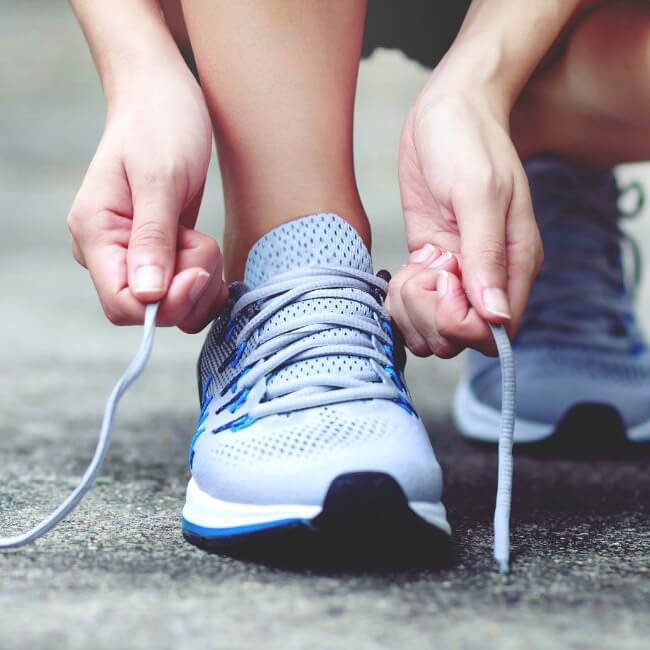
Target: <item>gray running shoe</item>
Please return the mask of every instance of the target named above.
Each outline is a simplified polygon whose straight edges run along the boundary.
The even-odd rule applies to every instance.
[[[611,172],[589,170],[555,157],[540,155],[525,164],[545,251],[545,263],[533,286],[527,312],[513,345],[518,385],[517,410],[514,438],[519,443],[539,442],[561,431],[595,442],[595,429],[617,429],[631,441],[650,441],[650,355],[634,314],[633,299],[640,272],[640,257],[637,247],[620,229],[622,214],[618,206],[621,193]],[[480,441],[497,442],[500,426],[500,386],[499,361],[470,351],[469,368],[457,389],[453,412],[456,425],[464,436]],[[633,254],[634,276],[625,278],[623,258],[628,248]],[[634,186],[639,192],[639,211],[643,197],[640,187]]]
[[[205,342],[198,365],[202,410],[189,453],[191,474],[182,521],[184,536],[192,543],[210,550],[231,552],[268,546],[274,541],[301,540],[321,535],[348,544],[362,539],[368,551],[390,538],[431,537],[447,540],[451,532],[441,500],[442,474],[424,427],[413,408],[404,381],[405,354],[402,345],[396,341],[385,308],[386,276],[373,275],[370,256],[358,235],[342,218],[321,213],[284,224],[265,235],[249,252],[244,282],[231,285],[229,304],[216,319]]]

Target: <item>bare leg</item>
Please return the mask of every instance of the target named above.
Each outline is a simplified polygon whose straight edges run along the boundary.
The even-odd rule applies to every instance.
[[[224,188],[226,219],[224,242],[225,270],[228,282],[242,277],[247,252],[254,242],[273,227],[302,215],[329,210],[349,220],[369,246],[370,232],[354,178],[352,142],[353,108],[365,13],[365,1],[339,0],[324,2],[317,0],[182,0],[183,12],[202,85],[214,125]]]
[[[599,8],[586,16],[576,27],[566,42],[564,51],[555,63],[532,79],[522,94],[511,116],[512,136],[523,159],[541,152],[552,152],[593,166],[610,167],[618,163],[650,159],[650,128],[648,116],[650,105],[650,5],[631,2],[613,2]]]

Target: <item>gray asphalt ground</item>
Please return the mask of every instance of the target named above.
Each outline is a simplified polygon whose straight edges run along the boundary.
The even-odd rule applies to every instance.
[[[98,483],[79,509],[47,537],[27,549],[0,553],[0,648],[360,648],[650,648],[650,477],[648,455],[635,454],[612,460],[567,460],[517,456],[513,525],[514,567],[510,578],[497,576],[489,556],[496,463],[495,449],[471,446],[457,438],[447,412],[462,360],[412,362],[410,382],[446,472],[446,498],[457,542],[457,562],[452,568],[391,571],[282,570],[206,554],[186,544],[180,535],[179,516],[187,477],[186,448],[196,417],[194,364],[202,338],[163,330],[158,337],[151,365],[123,402],[111,451]],[[116,329],[105,322],[86,274],[69,256],[65,216],[101,132],[104,108],[96,76],[77,27],[64,2],[4,2],[0,0],[0,291],[3,319],[0,338],[0,531],[5,535],[33,524],[76,485],[92,452],[106,396],[138,345],[139,329]],[[357,161],[361,188],[374,224],[376,266],[395,269],[405,258],[395,167],[400,123],[427,73],[395,53],[380,52],[361,69],[357,118]],[[201,218],[202,229],[219,234],[222,214],[217,169],[212,170]],[[630,226],[646,251],[650,245],[648,214]],[[622,178],[650,179],[647,165],[621,169]],[[650,315],[650,298],[644,288],[641,301],[645,323]]]

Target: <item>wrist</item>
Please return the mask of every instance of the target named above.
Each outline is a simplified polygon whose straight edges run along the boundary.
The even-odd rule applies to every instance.
[[[577,10],[590,0],[533,0],[524,3],[519,0],[473,0],[460,31],[452,45],[431,75],[430,84],[433,88],[475,97],[481,96],[491,107],[494,113],[504,119],[508,116],[524,86],[552,44]]]
[[[108,111],[110,112],[125,104],[134,104],[138,98],[144,97],[154,102],[156,97],[165,97],[180,92],[179,88],[200,91],[196,81],[180,56],[176,59],[167,60],[161,53],[153,54],[141,52],[123,52],[113,58],[100,73],[101,81]]]
[[[156,0],[141,0],[137,2],[115,2],[111,0],[70,0],[82,27],[100,77],[105,96],[109,106],[127,93],[137,92],[139,84],[152,85],[146,83],[148,79],[191,75],[164,20],[161,10]]]
[[[145,44],[134,47],[129,44],[124,47],[115,47],[112,52],[105,57],[98,69],[107,105],[109,107],[142,92],[148,92],[157,85],[184,84],[198,88],[197,84],[170,35],[168,43],[163,36],[159,39],[151,39]]]
[[[513,81],[498,47],[494,45],[485,52],[464,52],[462,57],[456,52],[450,51],[433,71],[427,84],[427,92],[453,94],[476,98],[486,103],[497,117],[506,119],[515,102],[519,90],[513,87]]]
[[[460,107],[471,107],[488,113],[507,129],[512,103],[508,89],[504,84],[484,70],[476,74],[472,74],[472,67],[465,62],[462,67],[453,65],[449,62],[442,62],[432,73],[417,101],[419,112],[438,106],[446,106],[453,111],[455,106]]]

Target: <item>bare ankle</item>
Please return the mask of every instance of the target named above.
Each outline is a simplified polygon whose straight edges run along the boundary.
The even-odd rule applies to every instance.
[[[228,283],[243,279],[246,260],[251,247],[264,235],[281,224],[309,215],[321,213],[333,213],[346,220],[358,233],[369,251],[371,243],[371,234],[369,222],[359,200],[346,202],[338,200],[335,195],[326,200],[301,203],[302,207],[288,205],[281,210],[274,206],[267,210],[259,209],[249,214],[235,213],[227,213],[223,244],[225,278]]]

